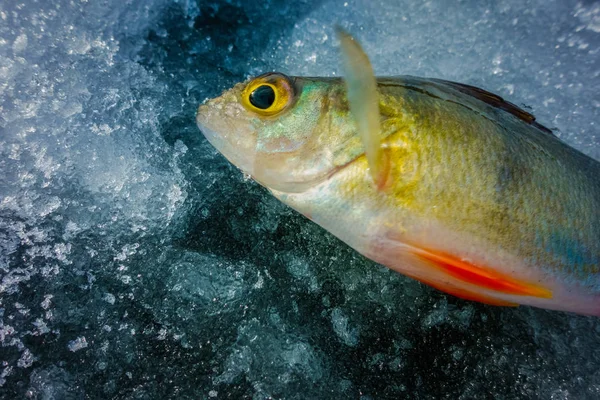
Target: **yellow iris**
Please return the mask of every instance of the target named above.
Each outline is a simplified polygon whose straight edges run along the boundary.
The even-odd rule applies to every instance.
[[[242,103],[245,108],[262,116],[272,116],[278,114],[288,107],[292,103],[294,96],[294,89],[288,77],[282,74],[276,73],[269,73],[256,78],[249,83],[242,92]]]

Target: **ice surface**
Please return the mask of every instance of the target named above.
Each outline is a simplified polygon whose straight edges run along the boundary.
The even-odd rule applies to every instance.
[[[331,1],[204,1],[184,0],[56,1],[0,1],[0,397],[47,399],[90,398],[490,398],[600,398],[600,325],[596,319],[528,308],[498,309],[449,297],[369,262],[314,225],[277,202],[229,164],[200,136],[193,119],[199,102],[252,75],[275,69],[291,74],[334,75],[339,71],[333,29],[337,22],[359,37],[379,74],[410,74],[444,78],[481,86],[531,108],[541,123],[556,129],[560,137],[593,157],[600,158],[600,141],[596,124],[600,110],[600,4],[587,1]]]

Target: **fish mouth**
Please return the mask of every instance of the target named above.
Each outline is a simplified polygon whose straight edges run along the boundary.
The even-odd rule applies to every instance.
[[[200,131],[203,135],[213,147],[220,151],[219,147],[221,147],[221,141],[218,140],[219,135],[212,129],[209,128],[209,121],[207,117],[210,109],[208,106],[203,104],[204,105],[199,106],[196,117],[196,124]]]
[[[211,145],[219,151],[226,159],[245,173],[252,175],[256,151],[251,139],[247,139],[252,136],[247,132],[240,132],[240,128],[223,120],[214,120],[211,116],[214,110],[207,103],[199,106],[196,118],[196,124],[201,132]],[[239,137],[245,137],[245,140],[240,140]]]
[[[204,104],[199,106],[196,116],[196,124],[199,129],[206,139],[217,149],[216,143],[216,139],[218,136],[215,131],[208,127],[209,122],[207,118],[210,108]]]

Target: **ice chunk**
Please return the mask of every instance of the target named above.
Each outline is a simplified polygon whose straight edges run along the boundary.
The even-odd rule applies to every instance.
[[[29,380],[30,386],[26,393],[30,398],[55,399],[59,399],[76,398],[80,397],[83,393],[77,385],[73,385],[74,379],[65,369],[51,365],[46,368],[39,368],[34,370],[31,375]]]
[[[323,370],[321,357],[316,350],[300,337],[285,332],[285,326],[263,323],[255,318],[240,326],[236,344],[227,359],[223,373],[215,379],[215,383],[233,383],[243,375],[248,379],[253,382],[256,392],[264,396],[271,396],[279,390],[281,384],[301,390],[305,390],[305,394],[314,393],[312,386],[323,379]]]
[[[32,366],[34,361],[35,361],[35,358],[29,349],[25,348],[22,352],[20,357],[17,363],[17,366],[21,368],[28,368]]]
[[[75,352],[85,348],[89,346],[85,337],[78,337],[68,343],[68,348],[70,351]]]
[[[286,264],[286,268],[291,275],[296,279],[299,285],[306,285],[310,291],[315,291],[319,289],[319,285],[315,275],[312,273],[310,264],[307,261],[299,259],[292,255],[289,255]]]
[[[429,329],[446,321],[448,317],[448,309],[446,301],[440,301],[436,306],[433,311],[423,318],[422,323],[422,327],[425,329]]]
[[[184,253],[180,260],[173,263],[170,268],[172,275],[166,284],[173,295],[183,300],[192,301],[205,316],[219,314],[239,309],[248,288],[243,279],[244,273],[244,266],[230,264],[216,258],[201,255],[194,253]],[[188,314],[188,311],[181,310],[180,312]]]
[[[356,328],[352,328],[347,325],[349,325],[348,318],[344,315],[342,310],[338,308],[334,308],[331,316],[333,328],[335,332],[344,343],[349,346],[355,346],[358,342],[358,331]]]
[[[578,3],[575,9],[575,16],[579,17],[582,23],[584,23],[585,28],[593,31],[594,32],[600,33],[600,5],[596,4],[591,4],[587,6],[581,3]]]
[[[105,293],[103,297],[104,300],[108,303],[112,305],[113,304],[115,304],[116,298],[113,294],[109,293]]]

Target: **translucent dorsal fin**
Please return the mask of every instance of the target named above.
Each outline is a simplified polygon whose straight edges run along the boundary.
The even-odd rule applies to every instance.
[[[339,27],[335,27],[339,39],[342,58],[342,64],[347,91],[347,96],[351,112],[355,120],[359,134],[363,143],[371,177],[377,188],[381,189],[385,186],[389,172],[389,162],[382,148],[382,141],[379,108],[379,98],[376,79],[368,57],[355,39]]]

